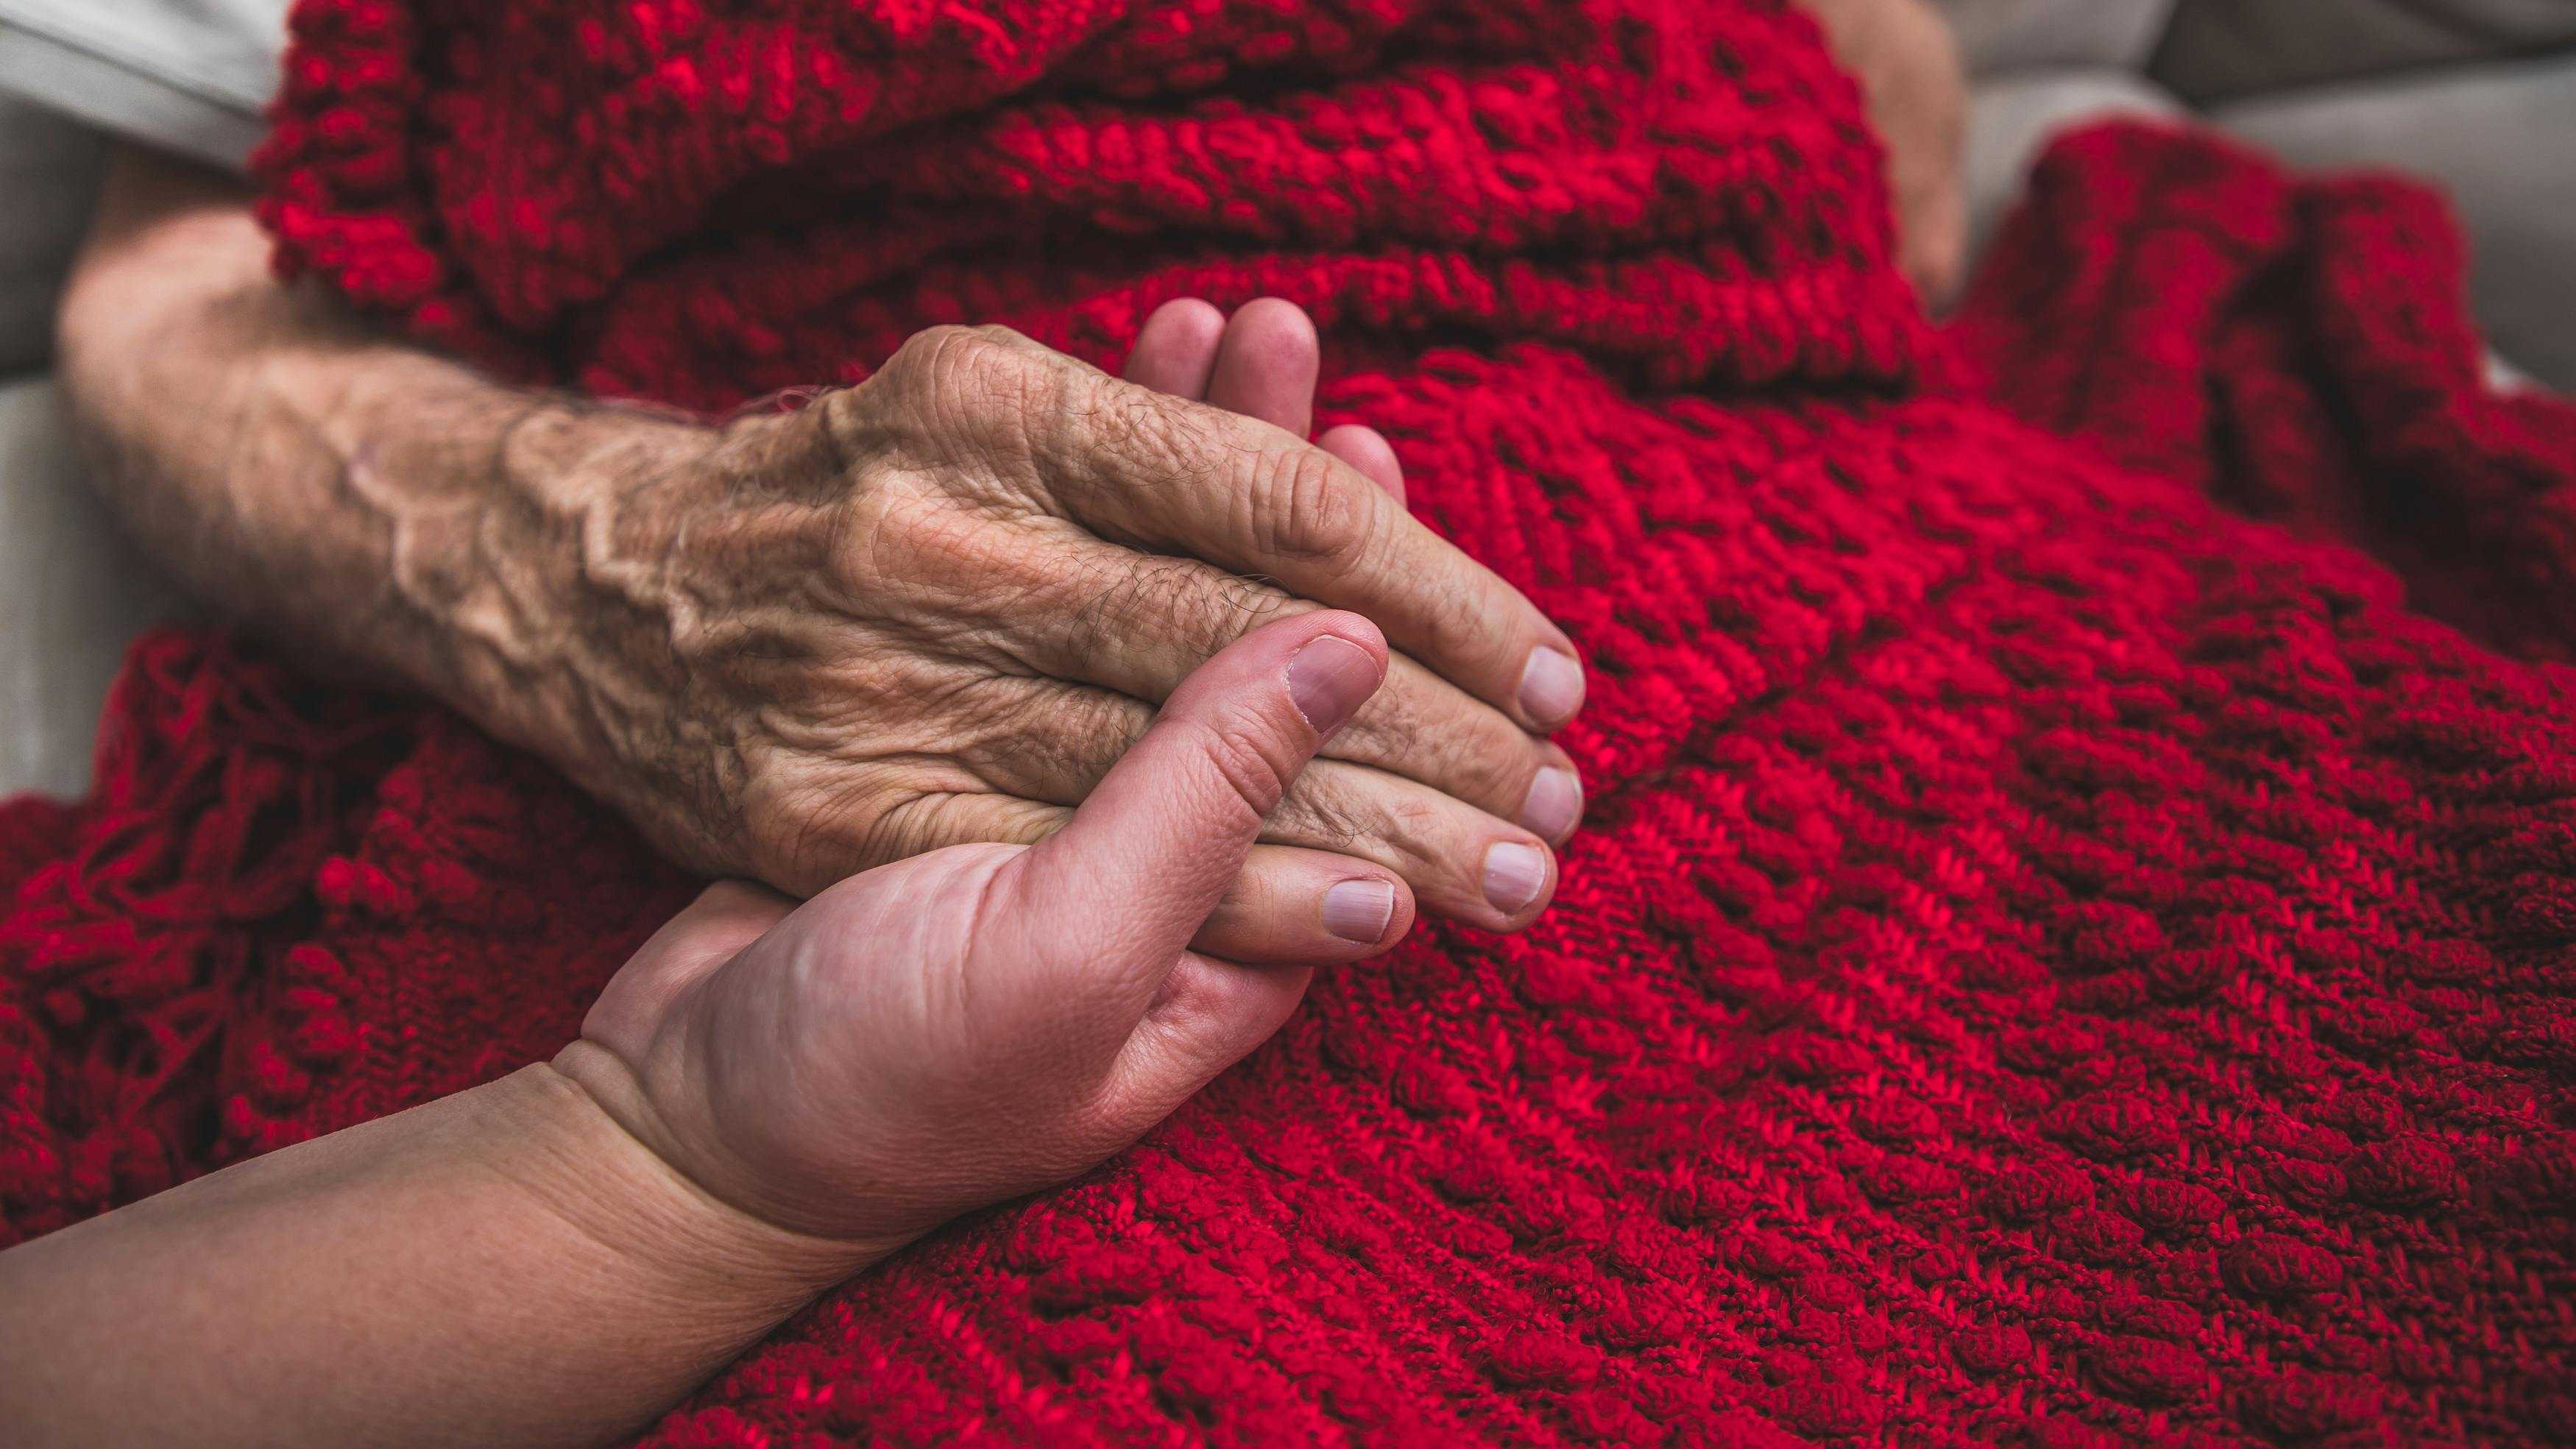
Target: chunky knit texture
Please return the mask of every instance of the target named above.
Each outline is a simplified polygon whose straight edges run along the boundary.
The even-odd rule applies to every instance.
[[[2436,202],[2392,180],[2303,184],[2206,137],[2122,128],[2060,147],[1954,330],[1930,333],[1892,272],[1875,149],[1811,26],[1772,3],[1091,3],[306,0],[268,178],[284,264],[498,368],[704,408],[863,371],[921,323],[996,319],[1106,363],[1162,298],[1291,296],[1325,324],[1324,421],[1368,420],[1397,441],[1421,517],[1524,588],[1586,646],[1594,699],[1567,739],[1593,792],[1554,912],[1518,939],[1427,926],[1390,959],[1330,975],[1280,1037],[1122,1158],[1079,1183],[955,1226],[803,1313],[651,1432],[657,1446],[943,1443],[2571,1442],[2576,1432],[2576,673],[2576,509],[2576,409],[2485,393],[2459,302],[2460,247]],[[326,691],[220,637],[144,643],[109,713],[94,797],[0,814],[0,1241],[48,1230],[219,1164],[488,1079],[559,1046],[601,981],[690,888],[558,780],[434,709]]]

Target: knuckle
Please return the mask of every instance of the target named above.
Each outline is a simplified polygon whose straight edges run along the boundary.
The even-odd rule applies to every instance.
[[[1034,548],[1021,531],[998,521],[984,511],[950,502],[909,497],[886,498],[843,530],[843,566],[862,569],[886,592],[881,605],[918,623],[942,620],[969,620],[1022,607],[1046,582],[1044,550]]]
[[[1457,836],[1449,810],[1434,800],[1407,792],[1376,803],[1372,819],[1361,827],[1362,834],[1376,841],[1387,854],[1402,861],[1408,871],[1423,873],[1442,871],[1456,872],[1465,853],[1456,849]]]
[[[1136,600],[1144,617],[1191,649],[1193,666],[1292,605],[1288,597],[1269,585],[1198,565],[1161,572],[1161,585],[1150,594],[1140,594]]]
[[[1190,643],[1196,647],[1202,662],[1236,640],[1272,621],[1315,611],[1322,606],[1291,597],[1275,587],[1251,578],[1205,569],[1199,579],[1195,595],[1180,615]]]
[[[1481,805],[1489,803],[1500,815],[1516,816],[1539,769],[1536,750],[1529,746],[1517,728],[1504,723],[1511,735],[1504,737],[1498,731],[1491,748],[1449,751],[1444,762],[1449,783],[1445,790],[1457,798]]]
[[[1379,864],[1415,883],[1457,875],[1458,836],[1447,808],[1430,796],[1400,788],[1378,789],[1344,780],[1326,788],[1309,776],[1295,783],[1271,820],[1270,836],[1284,843],[1347,854]]]
[[[1066,637],[1075,657],[1092,662],[1122,656],[1147,657],[1169,654],[1184,671],[1202,663],[1239,637],[1272,620],[1320,607],[1291,597],[1277,588],[1196,562],[1138,553],[1077,568],[1065,597],[1081,602],[1069,616]]]
[[[1518,727],[1491,707],[1425,681],[1415,670],[1400,665],[1384,688],[1363,707],[1345,738],[1373,763],[1468,802],[1512,813],[1538,769],[1544,751]]]
[[[938,330],[926,345],[923,370],[933,386],[974,397],[1011,391],[1026,370],[1022,358],[1002,341],[980,328],[949,327]]]
[[[912,334],[874,373],[860,392],[906,394],[921,390],[941,365],[941,356],[953,345],[956,335],[966,329],[949,326],[936,326]]]
[[[1285,844],[1361,855],[1379,861],[1385,853],[1372,821],[1351,810],[1337,792],[1320,788],[1312,777],[1302,777],[1291,787],[1270,820],[1270,836]]]
[[[925,853],[950,842],[953,836],[952,821],[958,796],[946,794],[910,794],[871,814],[862,833],[866,856],[878,862],[890,862]]]
[[[1043,803],[988,794],[947,791],[920,791],[889,806],[876,817],[870,832],[871,853],[883,861],[901,860],[962,844],[1030,845],[1061,829],[1067,813]]]
[[[982,354],[997,344],[979,328],[950,324],[928,327],[908,337],[880,373],[901,380],[914,380],[925,375],[937,375],[942,369],[974,364]]]
[[[1512,680],[1530,642],[1529,623],[1535,612],[1512,588],[1493,578],[1482,565],[1452,550],[1439,555],[1447,567],[1430,567],[1417,572],[1407,595],[1414,627],[1423,640],[1427,663],[1435,660],[1442,673],[1461,682],[1481,676]]]
[[[1152,717],[1146,707],[1124,695],[1043,681],[995,677],[960,702],[960,731],[967,739],[958,753],[971,772],[992,786],[1022,792],[1056,789],[1072,800],[1087,797],[1114,764],[1144,732]]]
[[[1248,498],[1253,510],[1253,535],[1258,545],[1273,556],[1310,564],[1352,559],[1367,542],[1372,513],[1327,454],[1303,445],[1264,451]]]
[[[948,823],[956,796],[933,794],[909,794],[887,803],[868,817],[858,835],[864,856],[873,862],[887,863],[930,852],[950,842],[952,836]]]
[[[747,794],[748,814],[756,822],[753,855],[761,875],[772,883],[801,894],[900,857],[883,853],[878,835],[889,802],[884,791],[854,782],[843,782],[840,788],[823,788],[823,783],[798,770],[787,777],[763,776]]]
[[[1046,364],[1051,355],[1001,328],[946,325],[929,328],[909,338],[877,376],[895,396],[929,412],[929,421],[953,425],[974,420],[1020,423],[1047,386],[1054,369]]]
[[[1294,761],[1274,722],[1251,710],[1238,710],[1209,723],[1198,731],[1198,750],[1211,771],[1255,822],[1266,819],[1279,805],[1293,777]]]
[[[1066,391],[1059,417],[1066,457],[1095,460],[1106,482],[1133,496],[1172,486],[1205,486],[1217,477],[1210,421],[1196,405],[1104,376],[1088,388]]]

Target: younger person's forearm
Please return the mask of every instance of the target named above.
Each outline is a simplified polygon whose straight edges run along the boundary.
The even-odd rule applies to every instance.
[[[532,1067],[493,1084],[258,1159],[0,1254],[0,1418],[13,1445],[572,1445],[604,1442],[649,1422],[812,1296],[871,1262],[876,1250],[793,1235],[711,1200],[624,1133],[580,1088],[550,1067]]]

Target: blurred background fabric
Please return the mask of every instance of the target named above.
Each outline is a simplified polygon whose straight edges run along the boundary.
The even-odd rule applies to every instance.
[[[2197,115],[2306,167],[2392,166],[2447,190],[2473,243],[2476,312],[2501,358],[2499,372],[2576,393],[2576,169],[2564,152],[2576,132],[2576,0],[1934,0],[1956,30],[1974,82],[1966,176],[1975,238],[1982,244],[2018,193],[2031,162],[2057,133],[2116,114]],[[0,0],[0,225],[0,791],[78,792],[88,781],[91,734],[123,646],[145,626],[186,616],[187,604],[154,577],[79,475],[55,390],[45,379],[53,305],[115,137],[236,169],[259,139],[284,40],[287,0]]]
[[[2112,115],[2195,115],[2307,169],[2389,167],[2432,182],[2448,193],[2473,246],[2472,295],[2478,318],[2508,375],[2526,374],[2562,392],[2576,392],[2576,288],[2567,259],[2576,256],[2576,168],[2565,152],[2576,131],[2576,0],[1936,0],[1956,28],[1974,81],[1968,168],[1973,235],[1982,244],[2017,194],[2029,164],[2057,133]]]
[[[0,385],[0,797],[31,789],[68,795],[85,787],[100,712],[128,642],[149,628],[186,617],[185,603],[126,538],[103,499],[81,483],[55,387],[43,377],[24,377]]]
[[[2166,27],[2174,0],[1935,0],[1956,35],[1973,72],[1995,73],[2048,68],[2134,67],[2143,64]]]
[[[34,788],[67,795],[85,787],[98,714],[127,642],[150,626],[179,616],[180,600],[123,535],[106,504],[81,476],[56,389],[46,374],[60,286],[95,203],[112,143],[102,133],[30,102],[0,94],[0,99],[0,291],[0,796]]]
[[[0,0],[0,89],[97,128],[216,166],[238,168],[265,133],[264,109],[276,86],[290,0]]]
[[[0,208],[0,796],[34,789],[67,796],[86,788],[99,711],[127,644],[145,628],[190,617],[189,605],[125,539],[110,511],[82,476],[58,393],[46,375],[60,285],[88,222],[114,143],[121,139],[236,171],[265,132],[264,109],[275,87],[290,0],[0,0]]]
[[[2212,105],[2308,85],[2352,82],[2451,65],[2475,65],[2576,43],[2576,4],[2568,0],[2187,0],[2177,8],[2149,63],[2156,80],[2196,104]],[[2390,97],[2391,109],[2405,109],[2400,99]]]
[[[40,370],[51,354],[54,312],[62,281],[96,201],[110,145],[102,135],[52,112],[0,93],[0,195],[9,201],[0,211],[0,377],[28,375]]]

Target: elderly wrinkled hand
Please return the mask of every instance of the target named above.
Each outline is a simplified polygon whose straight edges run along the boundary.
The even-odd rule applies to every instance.
[[[1575,828],[1581,793],[1568,757],[1544,737],[1578,710],[1584,682],[1571,644],[1525,597],[1412,519],[1388,444],[1363,427],[1304,442],[1316,365],[1313,326],[1290,304],[1269,301],[1226,318],[1204,303],[1173,304],[1151,319],[1123,381],[1001,329],[937,329],[913,340],[864,386],[825,395],[798,413],[744,420],[681,459],[603,449],[584,466],[658,473],[653,487],[632,490],[588,564],[624,597],[620,627],[589,631],[570,671],[585,745],[556,754],[685,862],[811,894],[859,870],[964,842],[1034,843],[1066,823],[1188,673],[1254,625],[1330,606],[1367,616],[1397,648],[1384,688],[1286,795],[1201,944],[1229,957],[1268,951],[1263,909],[1349,856],[1400,876],[1431,913],[1510,930],[1533,920],[1554,887],[1553,847]]]

